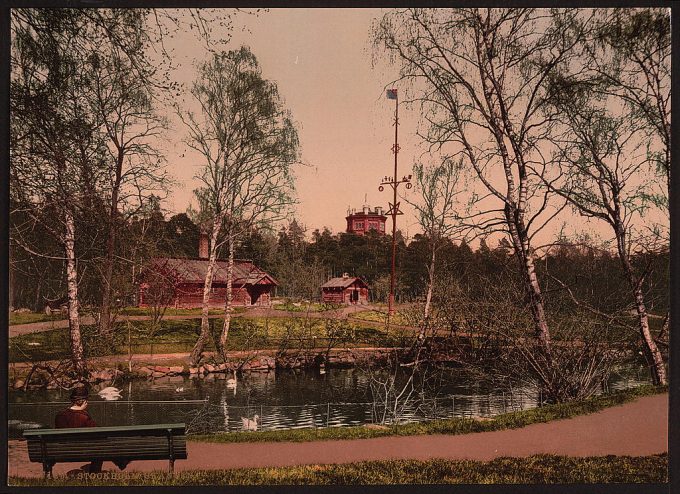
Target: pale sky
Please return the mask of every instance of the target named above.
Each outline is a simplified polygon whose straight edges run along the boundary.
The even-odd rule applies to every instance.
[[[344,231],[347,207],[361,208],[366,198],[369,205],[386,207],[391,194],[377,191],[381,178],[393,172],[392,146],[394,139],[394,101],[386,99],[384,87],[395,77],[396,69],[383,64],[373,68],[369,32],[372,19],[380,15],[381,9],[273,9],[257,16],[240,15],[236,20],[237,27],[227,48],[236,49],[242,44],[249,46],[261,65],[263,76],[277,83],[282,97],[298,125],[302,158],[307,165],[296,167],[297,208],[295,217],[311,231],[327,226],[334,232]],[[191,200],[192,191],[199,183],[193,179],[202,165],[201,157],[181,142],[184,130],[176,121],[167,155],[171,173],[181,184],[168,199],[166,207],[174,212],[183,212]],[[399,170],[400,175],[411,173],[412,163],[419,152],[414,145],[414,120],[401,105]],[[198,41],[191,40],[175,47],[177,58],[183,68],[179,75],[188,88],[195,75],[193,60],[204,60],[208,55]],[[404,205],[405,215],[399,218],[398,227],[412,235],[418,231],[411,208]],[[240,30],[238,26],[246,26],[249,32]]]
[[[361,209],[365,196],[370,207],[382,206],[386,209],[391,196],[391,188],[379,193],[378,186],[382,178],[393,172],[394,101],[386,99],[385,90],[397,76],[397,68],[389,65],[383,57],[375,57],[370,40],[371,22],[382,15],[383,9],[271,9],[256,16],[242,13],[236,16],[231,40],[225,49],[236,49],[247,44],[258,59],[264,77],[277,82],[280,94],[298,126],[302,157],[307,166],[298,166],[295,171],[298,203],[294,217],[307,227],[308,235],[316,228],[329,227],[334,233],[345,231],[347,207]],[[200,184],[195,177],[203,165],[202,157],[184,144],[185,130],[175,116],[166,151],[170,172],[179,183],[164,205],[172,212],[184,212],[192,199],[192,190]],[[181,68],[174,76],[189,88],[195,76],[195,63],[206,60],[210,55],[205,46],[189,33],[183,33],[169,43]],[[409,175],[413,163],[424,153],[415,134],[418,116],[400,104],[399,152],[399,176]],[[564,222],[568,223],[567,234],[590,230],[607,238],[611,236],[605,225],[570,214],[563,214],[541,233],[541,242],[551,240]],[[412,208],[402,200],[403,215],[398,218],[398,228],[410,237],[420,231]],[[407,191],[401,186],[400,191],[410,199],[415,199],[415,188]],[[188,106],[189,96],[176,102]],[[388,221],[387,233],[391,233],[391,220]],[[216,25],[215,38],[220,38]]]

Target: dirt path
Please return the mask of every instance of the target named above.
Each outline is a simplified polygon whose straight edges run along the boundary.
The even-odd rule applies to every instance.
[[[288,466],[306,464],[348,463],[369,460],[392,459],[418,459],[423,460],[435,458],[487,460],[507,456],[522,457],[540,453],[573,456],[629,455],[640,456],[661,453],[668,450],[668,394],[640,398],[636,401],[588,415],[541,424],[535,424],[519,429],[459,435],[434,435],[294,443],[247,443],[225,444],[188,442],[188,459],[176,462],[175,470],[218,469]],[[25,442],[9,441],[9,476],[42,476],[41,465],[29,462]],[[167,461],[138,461],[130,464],[125,471],[167,470]],[[80,464],[57,464],[54,470],[56,476],[76,467]],[[104,469],[118,471],[111,463],[105,463]]]

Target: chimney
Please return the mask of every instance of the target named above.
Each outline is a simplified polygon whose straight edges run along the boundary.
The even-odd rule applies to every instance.
[[[207,232],[200,230],[198,254],[200,259],[208,259],[209,255],[209,237]]]

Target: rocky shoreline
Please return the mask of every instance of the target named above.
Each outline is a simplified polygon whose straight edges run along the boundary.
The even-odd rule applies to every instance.
[[[188,376],[199,379],[214,374],[228,377],[235,372],[272,372],[278,369],[304,369],[324,367],[348,368],[358,365],[386,365],[402,357],[407,350],[401,348],[354,348],[350,349],[334,349],[329,352],[314,350],[271,354],[241,355],[224,362],[209,361],[197,367],[188,366],[188,355],[181,359],[186,362],[181,365],[165,365],[139,361],[133,362],[123,358],[117,360],[115,367],[111,366],[110,359],[89,363],[90,373],[88,381],[92,384],[111,383],[123,380],[144,378],[153,379],[171,376]],[[33,366],[27,365],[22,368],[11,368],[9,386],[13,390],[70,388],[74,383],[65,374],[59,375],[50,369],[49,365]]]

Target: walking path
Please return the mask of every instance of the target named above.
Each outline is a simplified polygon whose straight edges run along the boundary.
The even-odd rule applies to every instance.
[[[424,460],[438,458],[488,461],[498,457],[522,457],[538,454],[551,454],[580,457],[587,456],[621,455],[642,456],[661,453],[668,451],[668,393],[641,398],[637,401],[614,407],[592,414],[540,424],[535,424],[519,429],[477,433],[462,435],[429,435],[350,440],[322,441],[299,443],[237,443],[231,444],[187,442],[188,459],[176,461],[175,470],[248,468],[255,467],[278,467],[307,464],[347,463],[370,460],[405,459]],[[9,441],[9,476],[42,476],[41,464],[29,463],[25,441]],[[167,470],[167,461],[135,461],[125,469],[131,471]],[[54,469],[55,476],[76,468],[80,464],[57,464]],[[118,471],[111,463],[105,463],[104,468],[111,471]]]

